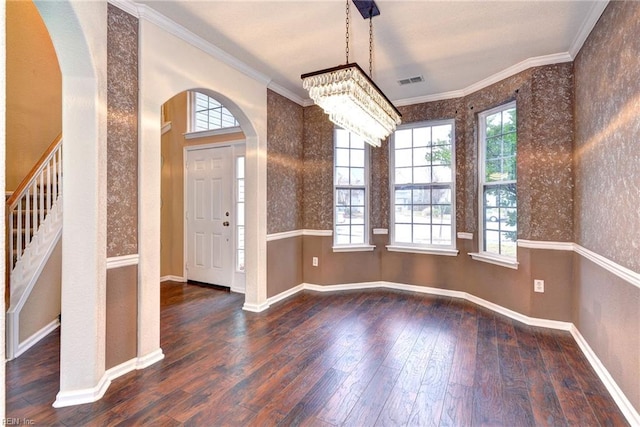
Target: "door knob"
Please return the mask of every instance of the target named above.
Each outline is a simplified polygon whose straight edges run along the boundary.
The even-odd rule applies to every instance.
[[[224,221],[223,224],[223,226],[227,227],[231,224],[227,221]]]

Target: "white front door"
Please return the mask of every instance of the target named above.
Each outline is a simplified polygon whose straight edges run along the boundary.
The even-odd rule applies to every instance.
[[[233,177],[232,148],[228,147],[212,148],[188,150],[186,166],[187,194],[186,224],[187,236],[187,279],[190,280],[228,287],[232,285],[233,263],[232,221],[233,217],[232,189]]]

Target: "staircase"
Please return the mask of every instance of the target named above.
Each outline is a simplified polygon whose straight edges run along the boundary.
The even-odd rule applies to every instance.
[[[5,293],[5,300],[8,304],[6,320],[7,341],[7,359],[13,359],[28,349],[33,343],[19,343],[19,326],[20,312],[33,288],[48,259],[60,238],[62,227],[62,187],[61,183],[62,161],[62,138],[60,134],[52,143],[16,190],[6,202],[7,246],[7,267],[8,277]]]

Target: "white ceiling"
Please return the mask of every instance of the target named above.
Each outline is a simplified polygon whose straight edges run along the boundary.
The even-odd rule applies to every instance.
[[[572,60],[607,3],[599,1],[432,1],[376,0],[382,15],[373,18],[374,46],[373,78],[376,83],[397,106],[416,100],[433,99],[466,90],[526,66]],[[245,1],[241,0],[181,1],[137,0],[138,4],[146,5],[231,55],[255,70],[271,79],[271,86],[299,101],[308,98],[301,84],[300,74],[345,64],[345,0],[276,1],[272,0]],[[350,62],[358,62],[363,69],[368,70],[368,21],[363,19],[351,2],[350,47]],[[426,79],[422,83],[400,86],[397,80],[419,75]]]

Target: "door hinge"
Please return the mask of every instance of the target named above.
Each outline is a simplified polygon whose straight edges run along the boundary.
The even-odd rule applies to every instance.
[[[185,213],[185,219],[188,220],[189,218],[189,213],[187,210]]]

